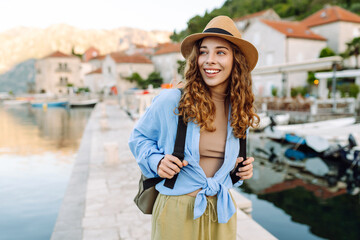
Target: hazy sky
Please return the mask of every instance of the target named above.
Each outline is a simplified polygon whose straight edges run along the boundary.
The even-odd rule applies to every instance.
[[[125,26],[149,30],[165,30],[172,31],[175,29],[179,31],[184,29],[188,20],[192,17],[198,14],[203,15],[206,10],[210,11],[221,6],[226,0],[123,0],[60,0],[56,1],[52,0],[0,0],[0,32],[19,26],[26,26],[44,28],[56,23],[64,23],[84,29],[111,29]]]

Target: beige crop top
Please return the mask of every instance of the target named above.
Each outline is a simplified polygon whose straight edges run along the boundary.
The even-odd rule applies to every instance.
[[[224,159],[225,148],[227,132],[229,104],[225,104],[226,94],[212,92],[212,99],[215,105],[216,110],[215,115],[215,119],[213,125],[216,129],[213,133],[205,130],[200,132],[199,152],[200,154],[200,165],[204,171],[207,177],[213,177],[216,171],[220,168],[223,163]]]

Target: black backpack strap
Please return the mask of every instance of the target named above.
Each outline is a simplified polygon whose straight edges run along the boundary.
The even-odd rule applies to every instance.
[[[240,138],[239,141],[239,145],[240,147],[238,157],[242,157],[244,160],[240,163],[231,171],[230,176],[232,180],[233,185],[234,184],[240,180],[240,177],[236,176],[236,172],[237,173],[239,168],[244,166],[243,161],[247,160],[246,159],[246,138]]]
[[[174,151],[172,155],[176,157],[181,161],[185,160],[184,159],[184,152],[186,135],[187,127],[183,120],[183,117],[179,115],[178,122],[177,132],[176,137],[174,149]],[[164,185],[165,186],[173,190],[178,174],[176,174],[170,179],[166,179]]]
[[[184,159],[184,152],[186,136],[187,128],[187,123],[186,125],[183,119],[183,116],[179,115],[178,118],[178,122],[177,131],[174,148],[172,155],[176,157],[181,161],[185,160]],[[166,179],[164,185],[166,187],[173,189],[177,178],[178,174],[176,174],[170,179]],[[183,90],[181,89],[180,88],[181,94],[183,94]]]
[[[145,190],[154,186],[163,180],[163,178],[157,177],[153,178],[149,178],[143,181],[143,186],[144,190]]]
[[[187,125],[183,122],[183,117],[179,115],[178,120],[177,132],[174,149],[173,155],[180,159],[182,162],[184,158],[184,151],[186,135]],[[156,177],[154,178],[148,178],[144,180],[143,181],[143,186],[144,190],[145,190],[154,186],[163,180],[165,179],[160,177]],[[176,174],[172,179],[166,179],[164,185],[169,188],[173,189],[177,176]],[[183,89],[179,89],[181,93],[182,96],[183,93]]]

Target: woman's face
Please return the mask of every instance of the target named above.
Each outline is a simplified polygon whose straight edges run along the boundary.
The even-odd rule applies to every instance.
[[[207,86],[211,89],[216,91],[225,93],[228,85],[228,79],[231,73],[233,64],[233,51],[231,46],[229,42],[221,38],[215,37],[207,37],[202,40],[199,51],[200,53],[198,59],[198,65],[203,79]]]

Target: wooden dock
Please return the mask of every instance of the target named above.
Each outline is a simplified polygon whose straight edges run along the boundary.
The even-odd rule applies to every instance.
[[[151,216],[142,214],[133,203],[133,199],[137,192],[140,170],[128,147],[128,137],[135,123],[128,116],[115,102],[105,102],[97,105],[93,111],[85,129],[65,195],[61,206],[51,240],[150,240],[151,228]],[[237,239],[272,240],[277,239],[263,228],[251,218],[252,203],[234,190],[231,190],[236,200],[238,209],[237,214],[238,226]]]

